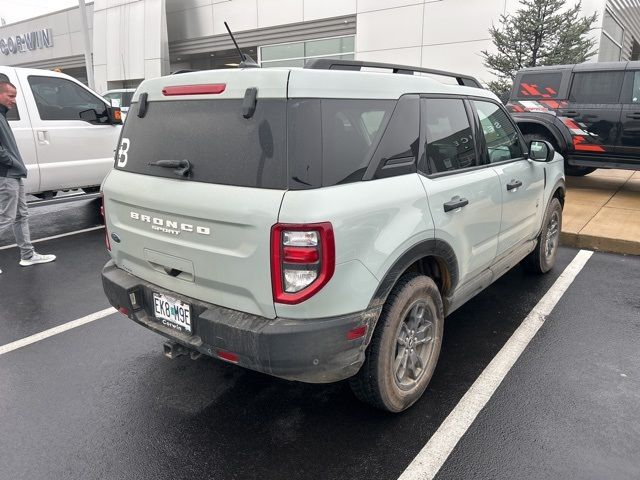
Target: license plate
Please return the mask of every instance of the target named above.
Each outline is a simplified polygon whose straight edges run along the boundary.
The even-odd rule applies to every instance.
[[[154,303],[154,309],[155,317],[160,320],[164,325],[175,329],[181,332],[185,331],[188,333],[192,333],[190,306],[181,301],[162,294],[153,293]]]

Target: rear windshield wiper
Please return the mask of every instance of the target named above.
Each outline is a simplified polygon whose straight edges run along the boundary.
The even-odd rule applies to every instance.
[[[148,163],[149,166],[157,166],[165,168],[170,168],[174,169],[174,173],[181,176],[185,177],[189,177],[191,172],[191,165],[189,161],[185,159],[183,160],[160,160],[153,162]]]

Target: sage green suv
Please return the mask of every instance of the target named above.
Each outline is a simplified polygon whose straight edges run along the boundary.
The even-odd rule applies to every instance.
[[[103,269],[103,287],[111,304],[132,320],[168,338],[166,355],[203,354],[285,379],[317,383],[334,382],[349,378],[355,395],[373,406],[398,413],[418,401],[433,374],[442,342],[444,318],[523,259],[531,270],[544,273],[553,267],[558,244],[565,188],[562,159],[546,141],[527,144],[499,100],[469,77],[430,70],[348,61],[314,61],[305,68],[242,69],[193,72],[144,81],[135,93],[112,170],[103,185],[107,245],[112,258]],[[454,77],[458,85],[439,82],[433,75]],[[391,73],[362,70],[371,66],[388,68]]]

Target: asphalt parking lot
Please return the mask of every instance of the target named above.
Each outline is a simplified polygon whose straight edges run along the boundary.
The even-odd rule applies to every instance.
[[[211,359],[165,358],[162,354],[163,338],[114,313],[19,348],[2,348],[29,337],[109,308],[100,283],[100,270],[108,258],[100,228],[37,243],[38,250],[60,257],[52,264],[21,268],[16,248],[0,248],[0,396],[0,479],[120,479],[141,478],[282,479],[371,479],[424,478],[418,469],[405,471],[485,369],[577,255],[577,249],[561,248],[555,270],[543,277],[530,276],[517,267],[447,319],[441,357],[428,391],[414,407],[399,416],[378,412],[357,402],[346,384],[308,385],[276,379]],[[481,411],[461,437],[435,477],[439,479],[482,478],[529,478],[634,479],[640,477],[640,352],[640,257],[593,253]],[[32,211],[34,238],[95,227],[95,207],[89,201]],[[0,237],[0,245],[9,246],[11,237]]]

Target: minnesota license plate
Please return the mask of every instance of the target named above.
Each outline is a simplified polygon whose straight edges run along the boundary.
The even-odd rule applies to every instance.
[[[191,333],[192,329],[191,321],[190,306],[179,300],[174,299],[168,296],[153,292],[154,304],[154,311],[155,317],[161,321],[166,326],[176,329],[177,331]]]

